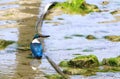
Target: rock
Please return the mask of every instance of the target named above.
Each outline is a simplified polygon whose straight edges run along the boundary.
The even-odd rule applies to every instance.
[[[66,74],[73,75],[79,75],[83,74],[87,72],[87,70],[78,68],[67,68],[62,71]]]
[[[116,10],[111,12],[110,13],[114,15],[115,14],[120,14],[120,10]]]
[[[96,73],[96,70],[95,72],[96,68],[92,69],[91,67],[90,69],[88,68],[83,69],[79,68],[67,68],[62,71],[66,74],[73,75],[83,75],[88,76],[97,74]]]
[[[73,59],[71,59],[68,63],[71,67],[82,68],[88,68],[95,67],[99,66],[99,62],[96,56],[94,55],[87,55],[85,56],[79,56]]]
[[[108,1],[104,1],[100,4],[105,5],[109,4],[109,2]]]
[[[86,38],[90,40],[96,39],[96,37],[92,35],[88,35]]]
[[[120,36],[112,35],[110,36],[105,36],[104,38],[114,42],[120,42]]]
[[[104,58],[102,62],[103,65],[111,66],[120,67],[120,57],[118,56],[119,57],[111,58]]]
[[[1,39],[0,40],[0,49],[4,49],[5,48],[9,45],[15,42],[13,41],[9,41]]]

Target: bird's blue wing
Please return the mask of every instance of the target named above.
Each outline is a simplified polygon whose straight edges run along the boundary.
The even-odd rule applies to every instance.
[[[41,58],[43,54],[43,49],[41,43],[31,43],[30,46],[32,53],[35,59],[36,58]]]

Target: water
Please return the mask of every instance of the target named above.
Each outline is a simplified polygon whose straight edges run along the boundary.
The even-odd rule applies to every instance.
[[[0,6],[0,10],[5,10],[13,8],[18,8],[20,6],[18,5],[3,5],[5,6]]]
[[[72,15],[64,14],[56,16],[53,17],[52,20],[45,20],[42,29],[42,33],[50,36],[49,38],[45,39],[45,51],[57,64],[61,61],[66,59],[68,60],[75,57],[74,53],[75,54],[79,54],[86,55],[93,54],[97,56],[100,62],[103,58],[107,58],[119,56],[120,55],[119,51],[120,43],[118,42],[112,42],[105,39],[104,40],[104,36],[111,35],[119,35],[120,33],[120,23],[119,21],[115,22],[111,22],[117,19],[109,12],[111,12],[120,9],[119,2],[120,4],[120,1],[116,0],[109,0],[110,3],[107,5],[101,5],[101,4],[103,0],[91,1],[93,0],[86,0],[87,4],[88,3],[96,4],[102,12],[93,12],[88,14],[84,16],[78,15]],[[80,76],[74,76],[70,78],[72,79],[97,79],[119,79],[120,77],[120,73],[109,73],[109,72],[107,73],[98,73],[97,75],[88,77]],[[40,66],[40,68],[43,68],[43,71],[47,73],[55,73],[49,64],[45,64],[48,62],[44,59],[43,61],[43,65]],[[93,40],[87,40],[86,37],[88,35],[93,35],[99,39]],[[72,36],[76,34],[83,35],[85,36],[83,37],[78,37]],[[91,50],[93,51],[85,52],[83,51],[86,50]],[[57,26],[56,24],[55,26],[55,22],[58,22]],[[64,20],[59,20],[59,18],[61,18]],[[71,37],[67,39],[65,37]],[[117,15],[118,17],[120,16],[118,15]],[[47,72],[46,71],[50,70]],[[115,75],[117,74],[117,76]]]
[[[7,3],[16,1],[18,0],[8,0],[10,1],[6,0],[0,0],[0,3]]]
[[[43,75],[42,72],[39,71],[39,73],[35,71],[33,71],[31,66],[30,63],[33,60],[29,58],[27,58],[31,52],[29,51],[25,51],[17,50],[18,46],[18,41],[19,43],[19,44],[23,44],[28,45],[30,42],[32,38],[33,34],[34,27],[36,20],[34,19],[36,15],[32,16],[31,12],[29,13],[24,12],[26,11],[27,11],[25,8],[27,8],[29,8],[28,4],[27,3],[23,1],[13,0],[0,0],[0,7],[1,15],[0,15],[2,18],[0,20],[0,39],[15,41],[16,42],[8,46],[4,49],[0,50],[0,79],[35,79],[33,78],[38,79],[36,78],[42,75]],[[34,1],[35,2],[30,4],[33,4],[30,6],[35,6],[39,4],[40,3],[35,0]],[[35,10],[35,12],[38,12],[39,8],[40,7],[36,7]],[[29,15],[29,17],[23,16],[27,14]],[[13,13],[9,13],[12,11],[14,11]],[[19,12],[20,14],[19,16],[18,13],[15,12]],[[8,27],[12,27],[13,28],[8,28]],[[23,6],[26,7],[24,8],[23,9]],[[31,2],[33,2],[33,1],[29,1]],[[43,76],[42,79],[44,79]],[[28,0],[26,0],[27,1],[28,3]],[[18,4],[21,3],[20,5]],[[8,4],[5,4],[6,3]],[[19,17],[21,18],[18,18]]]
[[[120,21],[114,22],[116,20],[115,16],[119,17],[119,15],[113,15],[109,13],[116,10],[119,10],[120,8],[119,4],[120,2],[119,0],[109,0],[110,3],[107,5],[101,5],[101,4],[103,0],[86,0],[87,3],[90,3],[98,5],[99,9],[103,11],[101,12],[96,12],[90,13],[84,16],[80,15],[70,15],[64,14],[56,16],[53,17],[52,20],[45,20],[42,29],[42,33],[45,34],[50,35],[50,37],[44,40],[45,46],[45,52],[57,65],[61,61],[66,59],[67,60],[68,60],[75,57],[75,54],[79,54],[86,55],[93,54],[97,56],[100,62],[104,58],[115,57],[119,55],[119,50],[120,46],[119,42],[112,42],[105,39],[104,40],[104,36],[109,35],[119,35],[120,33]],[[43,79],[44,74],[40,72],[43,71],[44,73],[51,74],[56,73],[52,66],[49,64],[45,57],[43,57],[42,62],[31,59],[26,58],[32,52],[28,51],[18,51],[17,48],[17,43],[15,43],[10,45],[6,48],[4,50],[0,50],[0,78],[5,79],[10,79],[14,78],[21,79],[23,78],[28,79]],[[36,24],[29,24],[36,20],[31,20],[33,17],[29,17],[31,18],[23,19],[22,18],[23,22],[25,20],[26,22],[17,26],[21,26],[18,28],[0,28],[0,37],[1,39],[10,40],[17,42],[26,43],[26,41],[29,42],[32,36],[34,27],[32,27],[30,27],[35,25]],[[118,72],[116,73],[110,72],[106,73],[97,73],[96,75],[92,76],[88,76],[88,77],[80,75],[71,76],[71,79],[120,79],[120,73]],[[1,20],[0,22],[0,26],[4,26],[8,24],[15,24],[18,22],[12,19],[8,20]],[[16,4],[14,5],[8,5],[0,6],[0,10],[8,10],[14,8],[19,8],[20,6]],[[87,40],[86,37],[88,35],[93,35],[99,39],[93,40]],[[45,0],[43,1],[40,10],[41,8],[42,10],[45,5],[45,4],[52,1],[57,1],[55,0]],[[0,4],[5,3],[13,2],[17,0],[0,0]],[[32,70],[30,63],[31,64],[32,62],[33,66],[37,66],[38,70],[37,72]],[[82,37],[73,36],[77,34],[82,35],[84,36]],[[27,23],[26,19],[28,19],[32,21]],[[84,52],[84,50],[93,50],[88,52]],[[66,1],[64,0],[57,0],[61,2]],[[28,14],[30,12],[25,12],[23,9],[23,12]],[[21,20],[18,17],[17,20]],[[66,38],[66,37],[71,37],[67,39]],[[28,25],[31,25],[29,28]],[[39,64],[35,63],[38,62]],[[59,19],[62,18],[62,20]]]

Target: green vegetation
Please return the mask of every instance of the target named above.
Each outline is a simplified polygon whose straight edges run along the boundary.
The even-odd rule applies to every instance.
[[[13,41],[9,41],[0,39],[0,49],[4,49],[5,48],[9,45],[15,42]]]
[[[66,68],[62,71],[66,74],[73,75],[83,75],[87,76],[94,75],[96,74],[96,70],[98,69],[92,68],[88,68],[84,69],[78,68],[73,68],[70,67]]]
[[[82,75],[80,74],[85,75],[94,75],[95,73],[98,69],[99,63],[97,57],[94,55],[86,55],[84,56],[80,55],[68,61],[64,61],[60,62],[59,66],[63,67],[64,70],[62,71],[66,74],[73,75]]]
[[[104,38],[109,40],[113,42],[120,42],[120,36],[112,35],[110,36],[105,36]]]
[[[104,58],[102,62],[103,65],[111,66],[120,67],[120,56],[112,58]]]
[[[82,68],[86,68],[95,67],[99,66],[99,62],[96,56],[94,55],[88,55],[86,56],[79,56],[75,58],[70,60],[68,63],[71,67]]]
[[[117,14],[119,12],[117,11],[112,11],[111,14]]]
[[[101,61],[100,63],[95,55],[86,55],[84,56],[80,55],[68,61],[64,61],[60,62],[59,67],[60,65],[63,69],[63,71],[65,74],[74,75],[84,75],[88,76],[91,75],[95,75],[97,71],[98,72],[116,72],[120,71],[120,56],[112,58],[107,58],[103,59],[102,63]]]
[[[64,67],[69,67],[68,62],[69,61],[63,61],[61,62],[60,62],[59,66]]]
[[[86,3],[85,0],[68,0],[65,2],[61,3],[57,3],[56,6],[57,7],[61,9],[66,13],[73,14],[77,14],[75,13],[80,14],[85,14],[90,12],[99,11],[97,6],[91,4],[91,5]]]
[[[51,79],[64,79],[61,75],[57,74],[52,74],[54,75],[46,75],[46,78]]]

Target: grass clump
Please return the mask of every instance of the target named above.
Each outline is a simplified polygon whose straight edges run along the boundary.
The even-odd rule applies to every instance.
[[[9,45],[15,42],[13,41],[9,41],[1,39],[0,40],[0,49],[4,49],[5,48]]]

